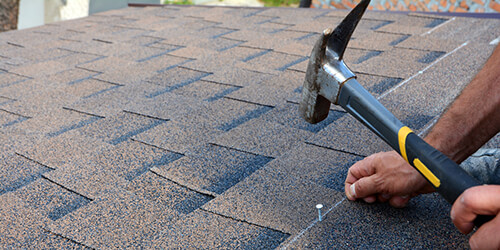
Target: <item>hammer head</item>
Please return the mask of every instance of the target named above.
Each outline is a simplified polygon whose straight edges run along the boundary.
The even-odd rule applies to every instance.
[[[353,32],[369,4],[370,0],[362,0],[346,17],[334,30],[330,29],[326,29],[313,47],[308,65],[302,93],[302,99],[299,105],[299,111],[302,117],[309,123],[317,123],[325,119],[328,115],[331,103],[337,104],[338,96],[343,83],[356,76],[349,70],[342,59],[345,50]]]

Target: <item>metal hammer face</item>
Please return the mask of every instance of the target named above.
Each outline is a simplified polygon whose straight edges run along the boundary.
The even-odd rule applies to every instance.
[[[302,117],[309,123],[318,123],[327,117],[331,103],[337,104],[339,94],[343,84],[348,80],[356,76],[349,70],[342,59],[345,50],[353,32],[369,4],[370,0],[364,0],[355,7],[339,25],[335,30],[327,29],[323,32],[313,48],[308,65],[302,93],[302,99],[299,106],[299,111]]]

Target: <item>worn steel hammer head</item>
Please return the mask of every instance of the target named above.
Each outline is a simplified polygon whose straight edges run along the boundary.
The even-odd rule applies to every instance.
[[[305,81],[303,86],[302,97],[299,107],[299,111],[302,117],[307,121],[314,124],[321,121],[327,117],[331,103],[337,104],[339,94],[343,83],[356,76],[349,70],[342,59],[345,50],[353,32],[369,4],[370,0],[362,0],[346,17],[336,28],[335,30],[329,29],[324,30],[321,36],[313,47],[307,69]]]

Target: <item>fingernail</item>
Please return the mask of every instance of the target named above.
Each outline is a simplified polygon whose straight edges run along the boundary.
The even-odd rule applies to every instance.
[[[410,196],[408,195],[404,195],[400,196],[402,199],[406,199]]]
[[[356,198],[355,183],[353,183],[350,187],[350,193],[351,197]]]

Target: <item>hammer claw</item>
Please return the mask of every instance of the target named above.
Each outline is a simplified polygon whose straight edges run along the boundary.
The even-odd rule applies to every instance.
[[[328,40],[327,47],[327,56],[333,56],[331,59],[342,60],[343,55],[349,41],[354,31],[362,17],[370,2],[370,0],[362,0],[344,19],[335,29]]]

